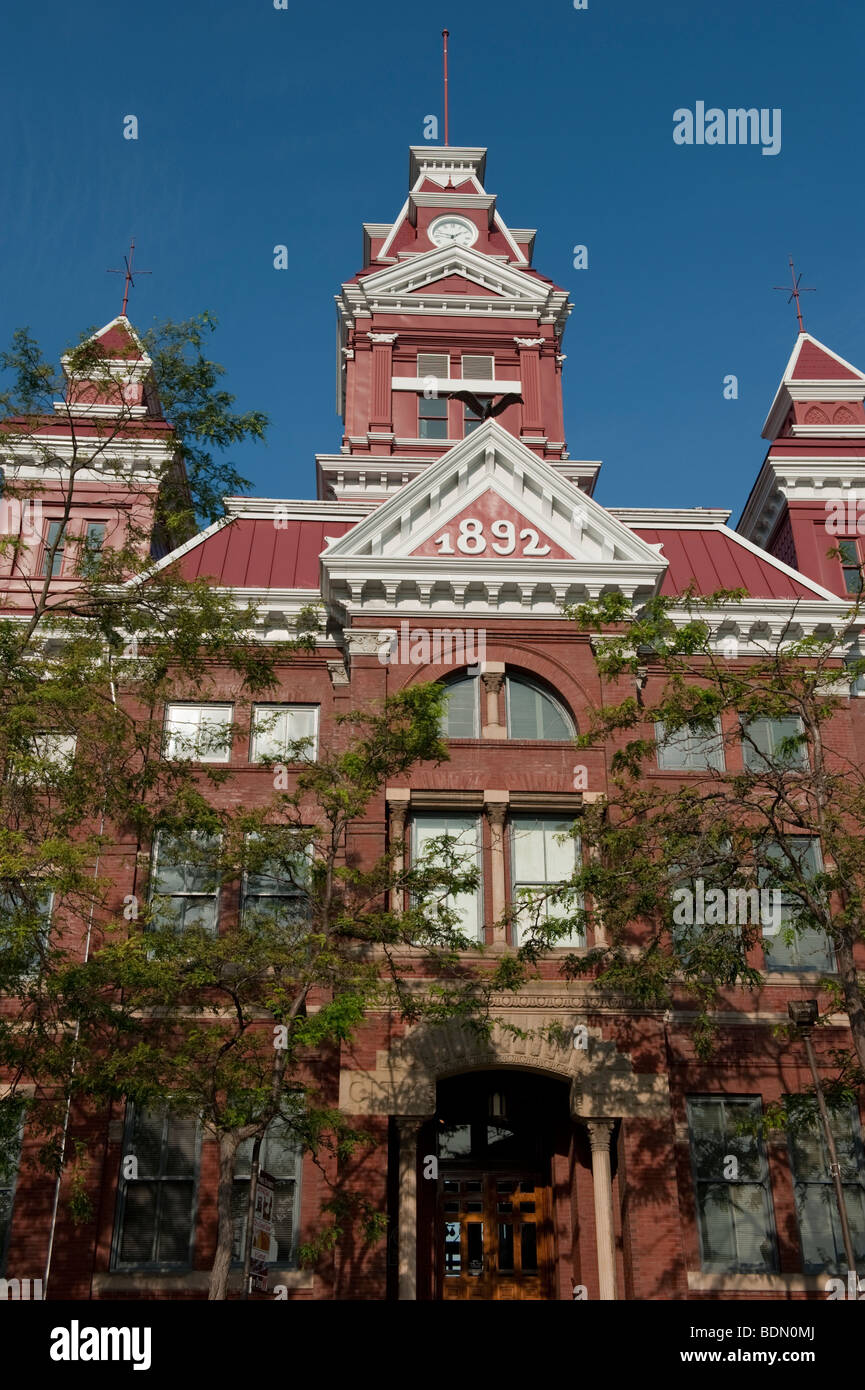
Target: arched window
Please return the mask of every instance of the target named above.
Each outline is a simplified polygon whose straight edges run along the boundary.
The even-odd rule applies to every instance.
[[[573,724],[561,703],[535,683],[523,677],[508,675],[506,681],[507,730],[509,738],[537,740],[570,740],[576,735]]]
[[[446,682],[447,707],[442,723],[442,736],[449,738],[480,738],[479,715],[479,680],[477,676],[460,675]]]
[[[506,674],[504,685],[508,737],[518,739],[564,741],[574,739],[576,732],[573,722],[560,701],[538,684],[525,677]],[[484,695],[479,677],[462,673],[446,681],[447,705],[441,728],[442,737],[468,739],[479,738],[481,733],[481,702]]]

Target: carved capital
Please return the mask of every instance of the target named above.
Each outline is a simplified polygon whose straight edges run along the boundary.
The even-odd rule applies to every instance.
[[[366,336],[368,337],[373,345],[392,345],[396,340],[399,335],[395,332],[391,333],[373,332],[368,332]]]
[[[350,684],[348,671],[344,662],[337,659],[337,660],[327,660],[328,671],[333,687],[344,686]]]
[[[503,673],[493,672],[482,672],[481,679],[488,694],[492,694],[497,695],[502,688],[504,677]]]
[[[585,1120],[586,1126],[589,1136],[592,1153],[602,1153],[609,1154],[610,1140],[615,1123],[615,1118],[600,1117]]]
[[[530,338],[515,336],[514,340],[519,349],[530,349],[543,346],[546,340],[542,337],[534,338]]]

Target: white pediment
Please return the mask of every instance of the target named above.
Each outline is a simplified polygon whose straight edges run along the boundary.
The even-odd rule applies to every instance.
[[[579,602],[608,590],[619,590],[635,601],[656,593],[667,563],[657,547],[648,544],[493,421],[487,421],[326,550],[321,559],[323,593],[329,604],[346,612],[460,610],[506,615],[510,610],[550,617],[566,602]]]
[[[411,293],[455,274],[476,284],[488,294],[492,293],[510,301],[521,300],[533,305],[543,305],[549,297],[551,287],[503,261],[496,260],[471,248],[448,246],[424,252],[364,277],[360,284],[368,300],[394,297]]]

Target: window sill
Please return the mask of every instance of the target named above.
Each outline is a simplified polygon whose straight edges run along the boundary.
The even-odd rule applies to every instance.
[[[777,1293],[819,1293],[825,1295],[827,1282],[832,1275],[774,1274],[713,1274],[688,1270],[688,1291],[698,1292]]]
[[[166,1295],[174,1293],[207,1291],[211,1272],[198,1270],[169,1274],[143,1270],[139,1271],[97,1273],[93,1280],[93,1291],[96,1296],[109,1296],[116,1293],[136,1294],[151,1293]],[[282,1269],[274,1267],[270,1272],[274,1284],[283,1284],[289,1289],[312,1290],[314,1277],[312,1270]],[[240,1290],[243,1271],[232,1269],[229,1278],[229,1288]]]

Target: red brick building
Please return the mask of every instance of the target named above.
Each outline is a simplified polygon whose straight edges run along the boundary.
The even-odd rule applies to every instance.
[[[532,266],[534,231],[508,228],[486,186],[484,149],[413,147],[407,199],[393,222],[365,225],[363,267],[338,293],[337,385],[344,430],[340,453],[317,456],[317,500],[228,499],[228,517],[161,558],[258,604],[261,641],[284,635],[291,615],[316,600],[328,611],[328,636],[284,676],[282,737],[326,739],[333,716],[416,681],[451,680],[450,761],[385,790],[363,831],[378,844],[405,835],[413,850],[444,829],[461,836],[481,865],[481,887],[459,903],[467,925],[494,953],[515,944],[498,924],[520,887],[565,878],[571,863],[556,834],[608,788],[608,750],[575,751],[571,739],[604,696],[590,639],[561,615],[562,606],[615,590],[638,604],[656,593],[747,589],[738,641],[785,626],[794,605],[803,632],[841,617],[862,555],[855,507],[846,509],[841,559],[827,560],[826,496],[856,497],[865,484],[865,375],[807,334],[799,335],[763,432],[771,445],[736,530],[725,510],[604,508],[593,499],[600,463],[573,459],[566,448],[561,389],[568,294]],[[312,1271],[296,1268],[296,1242],[316,1229],[324,1189],[317,1165],[273,1143],[263,1162],[277,1179],[279,1220],[272,1281],[297,1299],[668,1299],[821,1297],[842,1249],[821,1154],[754,1139],[736,1180],[703,1171],[701,1144],[732,1139],[736,1118],[811,1084],[803,1051],[773,1034],[790,998],[811,992],[833,965],[830,943],[809,939],[791,947],[766,944],[764,988],[731,996],[712,1063],[695,1057],[688,1010],[653,1009],[560,975],[554,949],[535,982],[495,1005],[526,1037],[499,1028],[483,1047],[458,1028],[402,1032],[387,1016],[372,1020],[321,1081],[327,1094],[377,1139],[342,1175],[389,1215],[389,1238],[368,1250],[347,1241]],[[215,1148],[189,1123],[133,1116],[117,1106],[87,1133],[94,1221],[73,1228],[53,1185],[25,1170],[6,1194],[5,1271],[39,1277],[50,1259],[50,1297],[202,1296],[215,1242]],[[102,330],[138,414],[121,447],[139,482],[162,458],[167,427],[133,328],[122,318]],[[252,803],[271,782],[253,720],[235,723],[224,756],[232,771],[229,795]],[[105,476],[87,477],[69,534],[69,552],[97,525],[108,543],[130,499]],[[860,1114],[842,1118],[845,1188],[860,1250],[865,1255],[865,1185]],[[27,576],[41,573],[53,508],[46,495],[42,528],[16,569],[0,577],[4,609],[27,606]],[[854,690],[835,731],[842,747],[862,759],[862,706]],[[122,1159],[147,1125],[154,1166],[134,1180],[124,1177]],[[700,777],[700,761],[684,746],[659,764],[657,778]],[[205,724],[213,712],[187,705],[166,710],[167,734]],[[68,422],[44,427],[56,450],[58,489],[68,454]],[[819,1035],[821,1057],[850,1041],[845,1015]],[[116,848],[117,897],[129,891],[134,866],[128,845]],[[17,457],[12,471],[46,482],[44,464]],[[539,1041],[535,1030],[559,1023],[574,1045]],[[593,946],[599,924],[558,954]],[[487,419],[460,391],[495,410]],[[233,904],[213,897],[213,918]],[[167,1174],[166,1152],[183,1156]],[[53,573],[64,584],[64,554]]]

